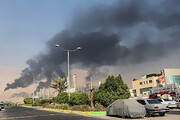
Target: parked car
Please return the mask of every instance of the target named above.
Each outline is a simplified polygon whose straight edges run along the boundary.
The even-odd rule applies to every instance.
[[[176,101],[167,99],[159,98],[156,99],[161,102],[163,104],[169,105],[168,106],[170,109],[177,108],[177,106]]]
[[[127,117],[134,118],[144,118],[146,114],[146,111],[143,105],[139,104],[135,99],[121,99],[114,101],[112,104],[107,107],[106,111],[106,115],[115,116]]]
[[[137,100],[140,104],[144,105],[144,106],[146,110],[146,116],[149,117],[154,114],[158,113],[160,116],[164,116],[165,114],[165,113],[169,112],[169,109],[167,105],[163,104],[157,100],[153,99],[137,99]]]
[[[180,99],[176,99],[176,102],[177,108],[180,108]]]
[[[4,109],[4,105],[5,104],[1,103],[0,104],[1,109]]]

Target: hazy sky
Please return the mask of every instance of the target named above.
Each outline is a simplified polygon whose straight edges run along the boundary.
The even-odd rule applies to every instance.
[[[32,57],[41,51],[45,51],[45,42],[52,38],[55,34],[59,32],[69,25],[72,18],[76,12],[83,10],[96,4],[111,4],[110,0],[90,0],[92,1],[86,0],[0,0],[0,44],[0,56],[2,56],[0,61],[0,65],[5,65],[10,66],[21,67],[21,68],[25,67],[26,60]]]

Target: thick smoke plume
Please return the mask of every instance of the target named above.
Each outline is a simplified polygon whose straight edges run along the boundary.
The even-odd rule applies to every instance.
[[[13,95],[9,98],[19,97],[28,98],[29,96],[29,94],[25,92],[19,92],[21,93],[17,93],[11,94]]]
[[[16,79],[13,84],[7,84],[5,90],[12,89],[19,87],[26,87],[34,82],[31,77],[26,74],[32,74],[37,82],[45,78],[48,80],[45,82],[40,82],[37,91],[44,86],[45,87],[49,86],[53,77],[53,74],[57,74],[61,76],[61,77],[65,77],[64,71],[62,71],[61,66],[65,63],[66,59],[66,53],[54,47],[55,44],[59,44],[62,47],[66,49],[74,49],[79,46],[81,46],[83,50],[70,53],[71,60],[70,63],[73,64],[79,63],[83,69],[93,66],[99,67],[104,66],[111,66],[122,65],[137,64],[142,63],[146,61],[155,60],[165,57],[172,54],[179,49],[180,43],[180,12],[179,8],[180,0],[163,0],[159,2],[151,0],[147,1],[142,0],[134,1],[127,0],[118,2],[114,5],[97,6],[82,13],[74,17],[71,27],[57,34],[49,41],[47,43],[48,52],[44,54],[37,55],[37,57],[27,61],[29,68],[24,69],[20,78]]]

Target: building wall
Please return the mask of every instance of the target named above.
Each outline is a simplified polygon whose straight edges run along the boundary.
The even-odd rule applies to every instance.
[[[156,81],[158,77],[149,77],[151,78],[147,78],[134,80],[132,82],[133,93],[134,91],[134,94],[136,90],[136,95],[139,96],[142,94],[144,94],[144,96],[148,96],[149,89],[153,87],[157,86],[157,85]]]
[[[176,83],[180,85],[180,69],[164,69],[165,79],[166,84],[171,84]]]

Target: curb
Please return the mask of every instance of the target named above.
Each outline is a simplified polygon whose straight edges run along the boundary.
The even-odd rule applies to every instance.
[[[99,111],[98,112],[92,111],[93,112],[84,111],[86,112],[78,111],[67,110],[57,109],[47,108],[43,108],[43,110],[52,111],[60,112],[71,113],[77,113],[89,115],[106,115],[106,111]]]
[[[40,110],[53,111],[58,112],[71,113],[77,113],[89,115],[106,115],[106,111],[96,111],[98,112],[94,111],[89,112],[87,111],[83,111],[85,112],[79,111],[66,110],[58,109],[47,108],[43,108]],[[23,106],[22,107],[33,108],[37,108],[39,107],[27,106]]]

